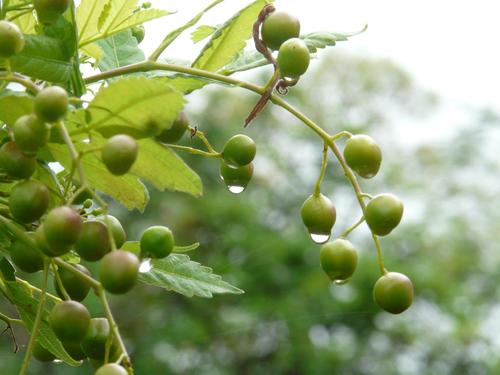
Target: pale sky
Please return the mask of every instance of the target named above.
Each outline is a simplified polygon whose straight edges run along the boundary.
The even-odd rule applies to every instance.
[[[500,34],[500,0],[421,0],[417,1],[391,0],[357,0],[339,1],[317,0],[275,0],[275,7],[300,17],[303,32],[320,31],[351,31],[360,29],[365,24],[370,25],[365,33],[346,42],[339,43],[335,48],[373,56],[390,58],[410,72],[421,86],[436,92],[460,105],[491,106],[500,112],[500,44],[498,38]],[[149,53],[169,30],[183,23],[208,4],[208,0],[157,0],[152,2],[155,7],[178,11],[178,13],[148,24],[146,41],[141,46]],[[221,23],[237,10],[248,4],[248,0],[226,0],[203,18],[199,24],[217,25]],[[193,46],[189,41],[188,34],[174,49],[176,57],[193,58],[199,46]]]

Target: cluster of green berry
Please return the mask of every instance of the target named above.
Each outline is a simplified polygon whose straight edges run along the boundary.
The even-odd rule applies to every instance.
[[[336,210],[329,198],[317,192],[307,198],[301,208],[302,219],[314,242],[325,245],[321,246],[320,257],[320,262],[324,271],[335,284],[342,284],[348,281],[354,273],[359,259],[354,245],[345,238],[350,231],[336,239],[327,243],[336,220]],[[374,300],[381,308],[391,313],[398,314],[409,308],[413,299],[413,287],[410,279],[401,273],[393,272],[387,272],[384,268],[384,273],[375,284],[373,291]],[[343,155],[347,166],[361,177],[368,179],[374,177],[379,171],[382,159],[382,154],[380,148],[372,138],[366,135],[354,135],[349,138],[345,145]],[[371,198],[364,209],[364,220],[374,236],[386,236],[400,223],[403,213],[403,204],[394,194],[380,194]]]

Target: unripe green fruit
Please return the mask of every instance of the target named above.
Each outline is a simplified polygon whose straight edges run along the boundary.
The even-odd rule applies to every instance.
[[[110,251],[110,244],[107,226],[99,221],[87,221],[83,223],[82,231],[75,245],[75,249],[82,259],[89,261],[96,261],[101,259],[104,255]]]
[[[128,374],[126,370],[121,366],[117,364],[113,363],[108,363],[99,368],[95,373],[95,375],[126,375]]]
[[[223,158],[229,166],[236,167],[240,167],[249,164],[254,158],[256,154],[256,146],[254,141],[249,137],[245,135],[240,134],[234,136],[228,140],[224,146],[222,153]]]
[[[252,177],[254,168],[253,163],[250,163],[244,166],[235,168],[228,165],[224,162],[221,162],[220,169],[220,175],[222,179],[226,185],[229,191],[233,193],[240,193],[244,191]]]
[[[104,318],[92,318],[90,324],[85,336],[82,341],[81,344],[82,349],[87,356],[91,359],[98,360],[103,360],[105,356],[105,349],[107,340],[109,336],[110,329],[108,320]],[[115,339],[111,346],[110,357],[113,357],[120,351]]]
[[[103,162],[111,173],[115,175],[122,175],[128,172],[136,160],[138,152],[138,144],[131,136],[121,134],[123,135],[116,135],[108,139],[101,151],[101,157]]]
[[[53,362],[56,358],[50,351],[46,349],[37,341],[35,341],[35,343],[33,347],[32,352],[34,358],[41,362]]]
[[[90,286],[73,272],[70,271],[65,268],[60,267],[57,272],[58,272],[60,279],[65,290],[71,299],[79,302],[85,299],[89,292]],[[85,274],[91,276],[90,271],[85,267],[79,264],[75,264],[74,267]],[[63,294],[55,278],[54,279],[54,286],[56,291],[60,298],[64,299]]]
[[[77,211],[67,206],[62,206],[56,208],[49,212],[43,223],[45,239],[48,246],[52,251],[54,253],[61,255],[68,251],[72,245],[74,245],[81,233],[83,225],[82,224],[82,219]]]
[[[152,226],[145,230],[142,235],[140,241],[141,253],[152,258],[163,258],[167,256],[172,252],[175,243],[173,234],[171,230],[167,227],[161,226]]]
[[[69,102],[68,95],[65,89],[58,86],[51,86],[44,89],[37,94],[35,100],[35,112],[41,119],[47,122],[55,122],[61,119],[66,114]]]
[[[62,344],[67,353],[74,359],[78,361],[79,361],[83,360],[87,358],[87,356],[83,351],[79,342],[73,343],[75,342],[63,342]]]
[[[317,196],[313,194],[308,197],[303,204],[301,210],[301,216],[304,224],[310,233],[313,239],[317,243],[324,243],[329,239],[333,225],[335,224],[336,218],[336,210],[332,202],[327,197],[322,194]]]
[[[39,271],[43,269],[44,263],[43,257],[37,249],[30,246],[21,241],[18,240],[13,242],[9,250],[11,259],[18,268],[25,272],[30,273],[34,273]]]
[[[37,166],[37,162],[35,157],[25,155],[15,142],[12,141],[4,144],[0,149],[0,169],[2,169],[11,176],[17,178],[29,178],[35,171]]]
[[[277,61],[281,76],[291,78],[297,78],[304,74],[307,70],[310,62],[310,54],[307,45],[300,39],[296,38],[292,38],[282,44],[279,50]]]
[[[163,131],[155,137],[161,142],[166,143],[175,143],[179,141],[187,130],[189,126],[189,120],[184,112],[180,112],[176,120],[172,123],[171,127]]]
[[[50,326],[59,339],[64,342],[81,342],[86,333],[90,323],[90,315],[86,307],[80,303],[75,301],[65,301],[56,305],[52,310],[49,317]]]
[[[261,31],[262,39],[271,50],[279,50],[280,46],[286,41],[292,38],[298,37],[300,33],[300,23],[297,18],[285,12],[277,11],[272,13],[264,20]]]
[[[24,38],[22,33],[16,24],[6,21],[0,20],[0,58],[9,58],[14,55],[20,53],[24,47],[25,43]]]
[[[131,28],[132,36],[136,38],[138,44],[142,42],[144,40],[145,34],[145,30],[144,26],[140,25],[136,26]]]
[[[70,0],[34,0],[33,2],[35,10],[37,11],[37,16],[40,23],[45,24],[51,24],[55,23],[58,19],[66,10],[70,4]]]
[[[397,314],[401,313],[409,308],[413,301],[414,289],[411,280],[403,274],[395,272],[389,272],[379,278],[375,284],[373,291],[373,297],[378,306],[384,310],[393,314]]]
[[[371,199],[367,205],[365,211],[365,218],[369,227],[373,233],[380,236],[384,236],[390,233],[401,221],[404,209],[403,203],[393,194],[380,194]]]
[[[351,277],[356,269],[358,257],[355,249],[351,242],[343,239],[337,239],[328,243],[327,243],[321,247],[320,256],[320,260],[322,268],[324,271],[332,281],[343,281]]]
[[[111,252],[104,256],[100,263],[99,278],[104,288],[109,292],[115,294],[123,294],[132,289],[136,282],[140,263],[136,255],[130,252],[119,250]]]
[[[57,250],[50,248],[47,242],[46,237],[44,231],[44,226],[42,223],[36,230],[34,236],[35,241],[38,248],[44,254],[49,257],[55,257],[63,255],[68,252],[68,249],[66,248],[57,249]]]
[[[111,231],[116,247],[119,248],[125,243],[126,239],[126,233],[121,224],[119,220],[115,217],[111,215],[107,215],[99,218],[97,220],[103,223],[108,226]]]
[[[49,129],[46,123],[40,119],[35,115],[26,115],[19,118],[15,123],[13,127],[13,133],[16,144],[25,154],[31,155],[35,155],[39,148],[45,146],[49,138]]]
[[[12,189],[9,199],[9,208],[14,218],[21,223],[31,223],[40,218],[47,210],[49,203],[49,190],[44,183],[34,180],[28,180],[17,183]]]
[[[346,142],[344,150],[344,157],[349,167],[355,171],[359,175],[364,178],[372,178],[378,173],[382,159],[382,154],[379,147],[372,138],[366,135],[354,135]]]

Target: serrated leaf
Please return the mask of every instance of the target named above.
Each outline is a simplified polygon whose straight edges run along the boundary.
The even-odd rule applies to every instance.
[[[12,69],[17,72],[27,75],[33,78],[44,80],[57,83],[63,83],[69,80],[72,72],[72,66],[64,52],[64,45],[60,40],[46,36],[39,36],[25,35],[25,46],[22,52],[12,57],[11,60]],[[0,59],[0,65],[5,65],[4,61]]]
[[[191,40],[195,43],[197,43],[207,38],[213,34],[217,29],[216,27],[207,25],[200,25],[196,30],[191,33]]]
[[[269,2],[265,0],[256,0],[236,14],[223,25],[215,32],[210,40],[205,46],[198,57],[193,64],[193,67],[211,71],[216,71],[224,66],[232,60],[245,46],[246,42],[252,35],[252,27],[262,8]]]
[[[203,191],[202,183],[200,178],[177,154],[167,147],[163,146],[151,139],[139,140],[139,150],[138,157],[132,168],[131,173],[140,177],[154,186],[161,191],[167,189],[173,191],[178,191],[190,194],[196,197],[201,196]]]
[[[14,302],[21,318],[25,324],[26,329],[31,333],[34,323],[39,303],[37,299],[33,298],[28,289],[16,282],[5,282],[6,290],[10,299]],[[67,364],[74,367],[79,367],[82,363],[71,358],[53,332],[48,322],[49,317],[49,313],[47,309],[44,309],[37,337],[38,342],[58,358]]]
[[[144,61],[146,56],[138,46],[137,39],[133,37],[130,30],[126,30],[122,32],[97,42],[102,52],[102,55],[98,62],[98,65],[101,71],[109,70],[134,63]]]
[[[162,288],[179,293],[188,297],[196,296],[206,298],[212,298],[214,294],[242,294],[242,290],[222,280],[221,276],[214,274],[212,269],[190,260],[188,256],[184,254],[172,254],[165,258],[158,260],[151,260],[152,269],[145,273],[140,273],[139,280],[144,283]]]
[[[109,172],[96,154],[89,154],[82,158],[81,162],[87,181],[99,191],[113,198],[124,206],[129,210],[136,209],[142,212],[149,200],[149,195],[146,188],[137,177],[127,174],[123,176],[114,176]],[[65,145],[51,143],[48,147],[49,150],[54,157],[65,169],[70,170],[72,165],[71,158]],[[84,149],[87,145],[82,142],[76,142],[76,145],[79,150]]]
[[[348,33],[322,32],[315,32],[303,35],[300,37],[306,44],[311,53],[315,53],[319,49],[325,48],[331,46],[335,46],[337,41],[347,41],[349,37],[357,35],[365,31],[367,27],[366,25],[362,30],[354,32]],[[238,72],[250,70],[262,66],[268,65],[269,63],[258,51],[252,50],[243,50],[228,64],[218,73],[228,75]]]
[[[98,62],[102,58],[104,53],[100,46],[96,43],[92,43],[82,47],[80,50],[82,52],[86,55],[93,58]]]
[[[149,79],[145,77],[129,77],[114,81],[108,86],[101,89],[87,108],[91,114],[92,120],[89,127],[107,137],[115,134],[124,133],[137,138],[148,137],[157,134],[162,130],[169,128],[181,109],[184,103],[183,95],[160,80]]]
[[[8,91],[0,94],[0,121],[6,124],[10,127],[12,127],[18,118],[24,115],[32,113],[34,106],[32,97],[24,93]]]
[[[93,36],[99,34],[99,21],[100,17],[102,17],[106,7],[110,1],[94,0],[82,0],[79,5],[77,9],[77,14],[76,18],[79,31],[79,42],[81,47],[81,41],[89,39]]]
[[[81,20],[88,21],[86,25],[91,25],[91,27],[87,26],[87,30],[80,36],[80,47],[98,40],[103,39],[132,27],[142,24],[148,21],[168,15],[170,12],[164,10],[152,9],[144,9],[137,11],[137,0],[108,0],[105,4],[98,6],[94,4],[97,0],[82,0],[83,6]],[[89,14],[88,8],[98,7],[101,10],[95,14]],[[78,22],[79,26],[82,23]],[[81,29],[84,29],[82,24]]]

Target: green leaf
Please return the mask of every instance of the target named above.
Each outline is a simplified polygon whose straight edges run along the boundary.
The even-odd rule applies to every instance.
[[[190,260],[188,256],[184,254],[171,254],[167,258],[151,261],[152,269],[145,273],[140,273],[139,280],[143,283],[159,287],[182,294],[188,297],[196,296],[206,298],[212,298],[214,294],[243,294],[242,290],[222,280],[221,276],[214,274],[211,268],[203,266],[196,262]]]
[[[132,168],[131,173],[140,177],[144,180],[152,184],[161,191],[167,189],[173,191],[178,191],[190,194],[196,197],[201,196],[203,191],[201,179],[194,171],[190,169],[178,155],[170,149],[151,139],[139,140],[139,150],[138,157]]]
[[[6,124],[10,127],[12,127],[18,118],[24,115],[29,114],[33,112],[34,106],[32,97],[24,93],[7,91],[0,95],[0,122],[4,122]]]
[[[105,71],[145,60],[145,56],[141,49],[138,46],[137,39],[133,37],[130,30],[125,30],[125,31],[97,42],[98,45],[101,49],[103,54],[101,58],[98,62],[98,65],[101,71]]]
[[[155,9],[142,9],[138,11],[138,0],[109,0],[105,2],[98,0],[83,0],[77,12],[77,22],[81,31],[80,39],[80,46],[82,46],[113,35],[130,28],[164,16],[170,14],[168,11]],[[103,4],[95,4],[97,3],[105,3]]]
[[[366,25],[363,29],[355,32],[347,33],[323,32],[315,32],[303,35],[300,37],[306,44],[311,53],[315,53],[319,49],[325,48],[331,46],[335,46],[337,41],[347,41],[348,38],[362,33],[366,30],[367,26]],[[267,65],[270,63],[257,51],[252,49],[250,50],[243,50],[228,64],[219,73],[227,75],[230,75],[234,73],[248,70]]]
[[[210,40],[205,46],[198,57],[193,64],[193,67],[210,71],[216,71],[223,67],[233,59],[245,46],[246,42],[252,35],[252,27],[262,8],[269,2],[265,0],[256,0],[227,21],[224,25],[215,32]]]
[[[25,324],[27,330],[31,333],[36,317],[39,301],[33,297],[28,289],[16,282],[5,282],[6,290],[9,297],[15,304],[21,318]],[[70,357],[50,327],[48,320],[49,318],[49,312],[45,309],[44,309],[37,337],[38,342],[58,358],[67,364],[74,367],[80,366],[83,363],[76,361]]]
[[[308,47],[311,53],[317,52],[317,49],[321,49],[330,46],[335,46],[337,41],[347,41],[351,37],[358,35],[362,33],[368,28],[366,24],[365,27],[359,31],[346,33],[324,32],[315,32],[306,34],[301,36],[304,41]]]
[[[0,261],[0,271],[2,275],[4,280],[8,281],[15,282],[16,278],[15,273],[15,269],[8,259],[1,256]]]
[[[36,178],[40,181],[44,183],[49,189],[50,194],[49,197],[49,204],[48,209],[54,208],[63,204],[63,196],[62,189],[57,178],[52,170],[46,165],[42,163],[39,163],[36,172]]]
[[[63,83],[68,81],[71,75],[72,70],[72,66],[68,59],[64,53],[64,45],[60,40],[46,36],[37,36],[25,35],[25,46],[22,52],[12,57],[11,60],[12,69],[17,72],[27,75],[33,78],[44,80],[57,83]],[[1,65],[4,65],[4,61],[0,60]]]
[[[101,89],[90,104],[88,108],[92,116],[92,120],[88,127],[95,130],[107,137],[121,133],[125,133],[137,138],[148,137],[157,134],[162,130],[169,128],[182,108],[184,101],[182,94],[160,80],[149,79],[145,77],[127,77],[113,82],[108,86]]]
[[[213,34],[217,29],[216,27],[207,25],[200,25],[196,30],[191,33],[191,40],[195,43],[205,39]]]
[[[90,185],[94,187],[99,191],[113,198],[128,209],[137,209],[143,211],[149,199],[148,191],[138,178],[128,174],[121,176],[112,175],[98,157],[94,154],[89,154],[82,158],[81,162],[86,178]],[[72,161],[67,149],[66,145],[56,144],[51,144],[47,147],[53,156],[66,170],[70,170],[72,165]],[[77,142],[76,145],[79,150],[89,146],[82,142]]]

